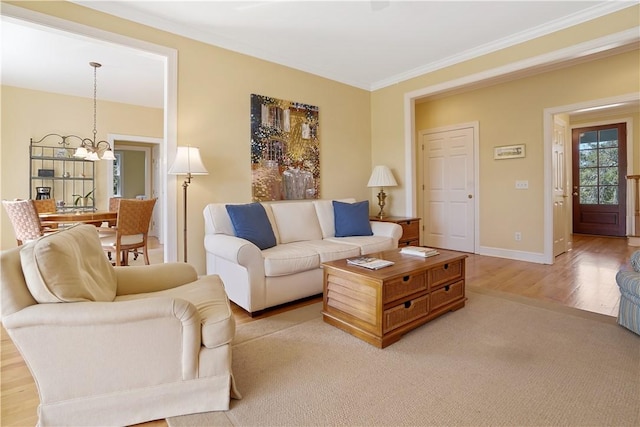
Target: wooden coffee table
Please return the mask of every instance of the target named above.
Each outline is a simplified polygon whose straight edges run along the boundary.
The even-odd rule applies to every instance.
[[[394,261],[394,265],[377,270],[372,270],[347,264],[346,259],[323,263],[324,276],[323,297],[323,318],[325,322],[337,327],[379,348],[383,348],[399,340],[404,334],[429,321],[448,312],[464,307],[466,299],[465,294],[465,262],[467,254],[441,250],[439,255],[427,258],[401,254],[399,249],[369,255],[374,257]]]

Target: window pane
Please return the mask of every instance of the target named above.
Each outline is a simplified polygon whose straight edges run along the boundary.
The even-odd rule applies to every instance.
[[[580,190],[580,204],[597,204],[597,187],[581,187]]]
[[[615,129],[608,129],[600,131],[599,134],[600,147],[604,148],[613,147],[618,147],[618,130],[614,128]]]
[[[581,150],[579,153],[579,167],[593,167],[597,166],[597,162],[598,156],[597,157],[598,150]]]
[[[579,148],[580,150],[597,148],[598,137],[598,133],[595,131],[590,131],[580,135],[579,144]]]
[[[579,185],[581,186],[598,185],[597,176],[597,168],[585,168],[580,170],[580,181]]]
[[[618,185],[618,168],[599,168],[599,185]]]
[[[618,204],[618,190],[617,186],[604,186],[600,188],[600,204]]]
[[[609,148],[607,149],[603,149],[599,150],[599,166],[601,167],[618,166],[618,148]]]

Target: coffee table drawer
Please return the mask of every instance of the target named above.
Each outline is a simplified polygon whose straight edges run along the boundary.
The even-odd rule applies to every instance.
[[[408,275],[385,282],[384,286],[383,305],[418,292],[427,290],[427,284],[426,277],[424,273]]]
[[[429,295],[427,294],[384,311],[383,322],[383,333],[386,333],[410,322],[420,317],[427,315],[429,311]]]
[[[433,268],[428,271],[428,278],[430,290],[433,290],[444,283],[453,281],[457,279],[462,279],[463,265],[463,261],[458,260]]]
[[[448,285],[436,290],[431,292],[431,310],[434,310],[451,302],[455,300],[460,299],[464,297],[464,281],[460,281],[455,283]]]

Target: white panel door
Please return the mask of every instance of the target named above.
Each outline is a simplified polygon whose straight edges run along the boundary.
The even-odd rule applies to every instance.
[[[566,189],[567,178],[566,173],[565,140],[566,130],[566,126],[563,122],[556,119],[554,123],[554,136],[552,144],[553,189],[553,196],[554,200],[553,205],[553,251],[554,257],[559,255],[567,251],[568,239],[567,214],[568,216],[566,200],[568,196]]]
[[[424,245],[432,247],[469,252],[474,252],[474,220],[475,216],[473,194],[475,186],[474,179],[474,129],[470,127],[423,134],[422,142],[423,164],[425,169],[423,175],[424,204],[423,209]]]

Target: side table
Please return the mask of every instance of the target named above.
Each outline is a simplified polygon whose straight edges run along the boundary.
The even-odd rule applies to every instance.
[[[399,241],[398,247],[409,246],[420,246],[420,222],[421,218],[386,216],[382,218],[375,216],[370,216],[370,221],[393,222],[398,224],[403,228],[403,233]]]

